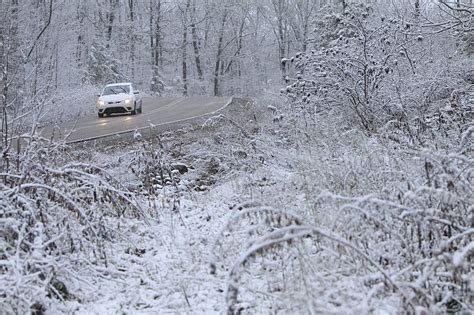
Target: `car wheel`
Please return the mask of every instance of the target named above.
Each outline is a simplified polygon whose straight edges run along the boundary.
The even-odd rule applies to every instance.
[[[132,111],[131,110],[131,115],[136,115],[136,104],[134,104],[134,107]]]
[[[139,113],[141,114],[142,112],[142,104],[140,101],[140,106],[138,112]]]
[[[105,117],[104,116],[104,114],[102,113],[98,113],[98,117],[101,118]]]

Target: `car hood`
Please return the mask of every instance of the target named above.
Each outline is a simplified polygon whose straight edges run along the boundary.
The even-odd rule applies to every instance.
[[[107,102],[115,102],[122,101],[128,98],[132,98],[131,97],[129,94],[122,93],[118,94],[115,94],[102,96],[98,99]]]

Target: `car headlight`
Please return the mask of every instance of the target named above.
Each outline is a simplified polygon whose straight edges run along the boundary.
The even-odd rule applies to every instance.
[[[130,104],[132,100],[130,99],[125,99],[125,104]]]
[[[101,100],[100,100],[96,103],[100,106],[104,106],[105,105],[105,101]]]

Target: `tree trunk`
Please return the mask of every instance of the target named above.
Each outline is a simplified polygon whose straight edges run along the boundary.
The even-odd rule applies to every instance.
[[[10,148],[10,140],[9,139],[10,127],[8,123],[8,113],[9,101],[12,97],[9,88],[13,81],[15,74],[20,66],[18,26],[18,0],[14,0],[9,3],[0,2],[1,8],[8,12],[9,21],[3,21],[0,25],[0,49],[1,92],[0,100],[1,110],[1,146],[0,159],[2,162],[0,170],[8,169],[9,165],[8,152]]]
[[[186,96],[188,95],[188,88],[187,67],[187,47],[188,43],[187,38],[187,29],[188,27],[187,22],[187,18],[190,5],[190,0],[187,0],[185,9],[181,11],[182,15],[183,28],[182,43],[182,69],[183,91],[183,95]]]
[[[133,1],[135,0],[128,0],[129,8],[129,16],[131,21],[133,22],[134,20],[134,3]]]
[[[106,41],[107,39],[106,47],[109,48],[110,46],[110,41],[112,37],[113,25],[113,24],[115,17],[115,9],[117,4],[117,0],[110,0],[109,4],[110,4],[109,10],[107,11],[106,16],[107,27],[106,28]]]
[[[86,16],[87,12],[86,11],[88,7],[87,6],[83,6],[82,7],[81,2],[78,2],[77,14],[77,18],[79,22],[79,27],[76,44],[76,56],[75,54],[76,63],[79,69],[81,69],[84,63],[83,56],[82,51],[83,53],[83,47],[86,47],[85,42],[84,37],[85,39],[84,28],[84,20]]]
[[[133,81],[135,78],[135,44],[134,23],[134,0],[128,0],[129,8],[129,13],[130,25],[128,33],[129,33],[130,41],[130,61],[129,65],[131,69],[131,77]]]
[[[1,98],[2,120],[1,127],[2,137],[1,148],[2,146],[2,159],[4,158],[3,154],[6,153],[8,141],[8,122],[7,109],[8,87],[8,53],[7,49],[6,36],[3,34],[7,32],[3,28],[6,23],[4,25],[0,25],[0,41],[3,45],[0,45],[0,63],[2,74],[1,87],[2,87],[1,91],[2,93]]]
[[[286,77],[286,63],[281,62],[286,56],[286,42],[285,38],[287,37],[286,31],[285,33],[286,23],[285,19],[286,15],[285,0],[272,0],[273,5],[275,12],[277,16],[277,23],[276,28],[277,26],[276,34],[278,45],[280,71],[283,79]]]
[[[183,31],[182,52],[182,70],[183,90],[183,95],[186,96],[188,95],[188,91],[187,72],[187,29],[185,26]]]
[[[157,0],[155,8],[155,0],[150,0],[149,4],[150,16],[150,47],[151,55],[152,75],[150,89],[151,91],[156,93],[161,94],[162,88],[162,84],[160,76],[161,43],[161,0]],[[153,17],[156,15],[156,18]]]
[[[224,10],[220,27],[219,31],[218,40],[217,52],[215,65],[214,72],[214,96],[220,96],[219,85],[219,71],[221,63],[221,58],[223,47],[223,41],[225,26],[227,18],[227,13],[228,15],[227,9],[224,9]]]
[[[199,49],[199,42],[197,34],[196,17],[196,5],[195,0],[193,0],[192,21],[191,29],[192,37],[192,43],[194,52],[194,56],[198,78],[201,82],[203,79],[203,72],[201,66],[200,56]]]
[[[299,33],[297,37],[299,37],[301,41],[302,45],[302,51],[305,52],[307,51],[308,40],[308,36],[310,24],[310,20],[316,7],[317,2],[312,0],[306,0],[301,2],[297,2],[296,7],[297,10],[298,24],[300,24],[293,27]]]
[[[240,79],[241,75],[241,63],[240,59],[241,53],[243,46],[243,42],[245,23],[247,18],[248,12],[248,8],[244,8],[244,10],[241,15],[241,19],[240,24],[237,31],[236,32],[235,36],[237,44],[236,50],[233,57],[229,62],[223,72],[226,73],[230,71],[232,66],[236,64],[238,76]]]
[[[279,12],[278,21],[278,25],[279,45],[279,51],[280,61],[285,57],[285,42],[283,26],[283,18],[282,9],[283,11],[282,5],[284,0],[279,0],[278,3],[278,14]],[[280,68],[282,73],[282,76],[285,77],[286,73],[286,67],[285,63],[280,62]]]

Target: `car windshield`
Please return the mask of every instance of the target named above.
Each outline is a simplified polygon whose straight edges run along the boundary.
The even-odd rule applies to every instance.
[[[109,86],[105,87],[104,91],[103,91],[102,95],[109,95],[125,93],[125,94],[129,94],[130,90],[130,86],[128,85],[117,85],[115,86]]]

